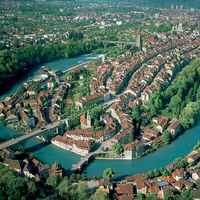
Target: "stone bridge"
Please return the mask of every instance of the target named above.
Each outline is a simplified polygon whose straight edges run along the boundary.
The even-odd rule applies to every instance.
[[[121,48],[119,49],[123,49],[123,47],[129,44],[131,44],[133,47],[135,44],[135,42],[123,41],[107,41],[101,40],[103,41],[99,41],[105,44],[115,44]]]
[[[83,166],[88,164],[90,159],[93,157],[94,152],[91,152],[89,153],[83,157],[81,159],[77,164],[72,165],[72,166],[71,170],[68,171],[66,175],[69,177],[71,176],[71,174],[77,171],[81,171],[81,169]]]
[[[30,138],[35,136],[39,136],[43,138],[44,140],[48,142],[50,141],[53,136],[54,138],[56,133],[63,134],[64,134],[65,130],[65,126],[66,126],[65,120],[61,120],[52,124],[49,124],[45,127],[43,129],[39,129],[35,131],[33,131],[27,134],[21,136],[14,139],[9,140],[0,144],[0,149],[3,149],[18,143],[22,141]]]

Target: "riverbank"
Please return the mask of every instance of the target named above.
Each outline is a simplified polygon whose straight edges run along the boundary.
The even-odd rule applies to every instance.
[[[147,172],[151,169],[163,167],[167,165],[172,162],[175,158],[179,157],[183,157],[188,154],[196,143],[200,138],[199,129],[200,131],[200,121],[199,116],[194,126],[190,129],[185,131],[185,133],[178,136],[178,138],[168,145],[165,145],[154,152],[139,159],[131,160],[109,160],[95,159],[91,162],[83,169],[83,173],[85,173],[89,176],[101,176],[104,170],[109,167],[113,169],[116,174],[116,178],[124,177],[126,175],[132,175],[138,173],[142,173]],[[51,144],[47,144],[36,138],[32,138],[27,140],[19,144],[24,146],[24,149],[30,152],[33,152],[34,156],[39,160],[52,166],[56,160],[59,163],[67,170],[71,169],[71,166],[79,161],[81,157],[75,154],[68,152],[57,147]],[[90,57],[81,56],[81,57],[69,59],[63,59],[58,61],[50,62],[43,65],[52,69],[60,69],[62,70],[76,65],[80,61],[84,61],[89,59]],[[33,70],[25,77],[21,81],[16,84],[5,93],[4,96],[8,96],[13,93],[16,92],[17,88],[27,81],[28,77],[37,75],[40,70],[42,66],[38,66]],[[14,137],[16,137],[20,134],[16,131],[0,125],[0,138],[8,139]],[[92,55],[92,60],[93,60],[94,55]]]

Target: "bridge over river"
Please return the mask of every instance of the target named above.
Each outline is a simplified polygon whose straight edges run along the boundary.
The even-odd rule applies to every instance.
[[[115,44],[121,48],[121,50],[124,46],[129,45],[130,45],[134,46],[135,44],[135,42],[127,41],[108,41],[104,40],[106,41],[103,40],[99,41],[105,44]]]
[[[0,144],[0,150],[8,147],[18,143],[29,138],[40,135],[44,135],[44,137],[47,136],[47,139],[54,137],[56,131],[62,134],[64,130],[65,125],[65,120],[61,120],[52,124],[48,124],[45,128],[36,130],[27,134],[21,136],[7,141]]]
[[[70,175],[76,171],[80,171],[82,166],[86,164],[88,164],[89,160],[93,157],[94,152],[91,152],[89,153],[83,157],[81,159],[77,164],[72,165],[72,166],[71,170],[68,171],[66,175],[70,177]]]

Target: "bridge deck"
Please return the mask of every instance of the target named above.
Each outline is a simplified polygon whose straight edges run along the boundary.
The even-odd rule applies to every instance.
[[[60,126],[62,123],[62,121],[59,121],[52,124],[52,125],[50,124],[45,127],[45,129],[41,129],[43,130],[39,129],[37,130],[32,132],[25,135],[23,135],[14,139],[14,138],[5,142],[1,143],[0,145],[0,149],[3,149],[18,143],[19,142],[29,138],[37,135],[43,133],[41,132],[46,132],[44,131],[49,130],[56,127]]]
[[[84,157],[76,164],[71,168],[71,171],[74,171],[81,168],[82,165],[88,160],[89,160],[89,157],[90,159],[92,155],[93,157],[93,152],[89,153]]]

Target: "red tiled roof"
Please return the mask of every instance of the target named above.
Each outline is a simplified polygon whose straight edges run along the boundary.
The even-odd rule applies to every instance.
[[[117,186],[115,189],[115,190],[117,193],[118,194],[133,194],[133,185],[131,184],[116,184]]]
[[[170,176],[167,176],[159,178],[163,181],[167,181],[169,183],[174,183],[175,181],[175,179]]]

